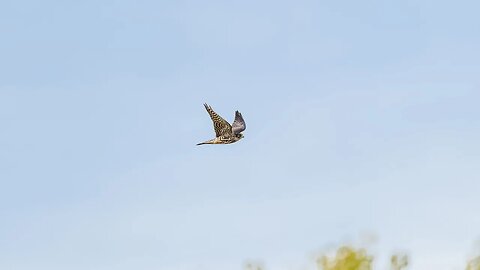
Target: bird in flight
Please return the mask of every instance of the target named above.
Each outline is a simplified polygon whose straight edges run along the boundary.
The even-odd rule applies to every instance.
[[[205,108],[209,114],[212,120],[215,132],[216,133],[215,138],[198,144],[196,145],[209,144],[229,144],[234,143],[238,141],[244,137],[241,133],[246,129],[246,125],[241,113],[238,111],[235,112],[235,119],[231,125],[214,111],[208,104],[204,104]]]

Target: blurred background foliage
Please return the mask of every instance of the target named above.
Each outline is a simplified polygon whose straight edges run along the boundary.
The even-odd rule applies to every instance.
[[[331,270],[352,270],[356,269],[361,270],[367,270],[372,269],[373,256],[368,255],[366,250],[362,248],[360,249],[356,249],[352,247],[346,246],[341,246],[337,251],[335,255],[330,257],[326,255],[322,255],[317,261],[317,265],[318,269]]]
[[[370,270],[374,269],[373,266],[374,257],[368,253],[368,251],[364,248],[356,248],[352,246],[345,245],[338,248],[333,254],[329,255],[324,254],[317,257],[316,262],[316,270]],[[395,254],[390,257],[390,270],[404,270],[408,269],[409,263],[409,256],[405,254]],[[465,270],[480,270],[480,255],[476,256],[468,261]],[[262,263],[247,263],[245,266],[245,270],[267,270]]]
[[[480,255],[470,260],[467,265],[466,270],[480,270]]]

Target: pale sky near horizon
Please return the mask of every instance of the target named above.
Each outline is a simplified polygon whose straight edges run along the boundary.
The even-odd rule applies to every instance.
[[[480,237],[480,141],[480,32],[479,3],[475,1],[51,1],[6,1],[0,2],[0,149],[0,269],[97,269],[169,269],[241,269],[244,261],[261,261],[270,269],[305,269],[317,252],[346,243],[358,243],[369,234],[378,237],[370,248],[382,270],[391,252],[404,251],[412,257],[412,270],[463,269]],[[212,123],[202,105],[205,101],[230,122],[236,109],[241,111],[247,123],[244,139],[233,145],[196,147],[196,143],[213,138]]]

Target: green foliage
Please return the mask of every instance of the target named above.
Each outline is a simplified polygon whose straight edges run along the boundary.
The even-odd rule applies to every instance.
[[[329,257],[325,255],[320,258],[317,262],[318,268],[324,270],[372,270],[372,265],[373,257],[367,254],[366,250],[362,249],[356,249],[347,246],[343,246],[338,249],[334,257]]]
[[[406,269],[409,263],[408,258],[406,255],[393,255],[391,258],[391,269],[394,270],[399,270]]]
[[[335,254],[331,255],[322,255],[316,260],[317,270],[372,270],[373,256],[369,255],[365,248],[356,248],[349,246],[342,246],[336,250]],[[404,254],[393,254],[390,259],[390,270],[407,270],[409,263],[409,257]],[[480,270],[480,255],[470,260],[467,264],[466,270]],[[244,270],[263,270],[266,268],[260,263],[246,263]]]

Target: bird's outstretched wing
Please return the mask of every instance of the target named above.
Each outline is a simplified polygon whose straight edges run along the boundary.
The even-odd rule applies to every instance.
[[[232,132],[232,128],[230,124],[215,112],[209,105],[205,104],[204,103],[205,108],[209,114],[213,122],[215,133],[216,133],[216,137],[225,136],[231,136]]]
[[[232,130],[234,134],[238,134],[242,132],[246,129],[246,125],[241,113],[238,111],[236,111],[235,114],[235,119],[233,123],[232,124]]]

